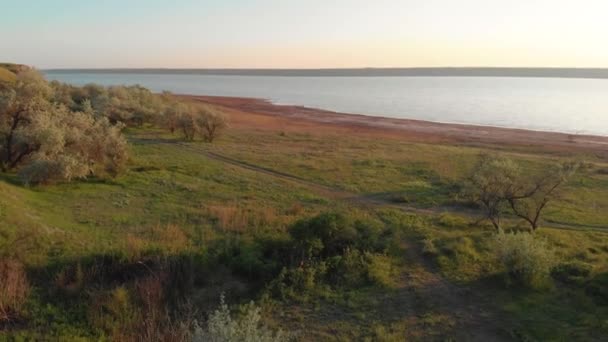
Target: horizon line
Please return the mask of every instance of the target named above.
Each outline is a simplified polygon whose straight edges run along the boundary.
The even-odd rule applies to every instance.
[[[58,70],[275,70],[279,71],[284,70],[296,70],[309,71],[326,70],[406,70],[429,69],[520,69],[524,70],[531,69],[558,69],[562,70],[566,69],[575,70],[608,70],[608,66],[604,67],[587,67],[541,66],[453,66],[422,66],[418,67],[335,67],[297,68],[280,67],[276,68],[272,67],[63,67],[39,68],[39,70],[47,71]]]

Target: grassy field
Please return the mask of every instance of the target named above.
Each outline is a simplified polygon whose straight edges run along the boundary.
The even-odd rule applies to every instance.
[[[509,152],[502,148],[413,143],[403,140],[298,131],[285,132],[234,127],[215,144],[183,143],[177,137],[153,128],[128,130],[132,157],[127,172],[113,180],[91,180],[33,188],[23,187],[13,175],[5,175],[0,183],[0,248],[3,253],[19,254],[33,274],[34,294],[28,304],[27,315],[34,326],[18,325],[0,334],[0,338],[35,336],[37,330],[59,338],[93,340],[103,336],[86,324],[86,309],[80,305],[71,308],[49,297],[53,292],[47,289],[64,266],[85,264],[92,256],[136,253],[144,249],[171,256],[190,251],[209,260],[228,260],[201,271],[205,278],[191,295],[193,304],[206,308],[215,306],[222,291],[234,303],[257,300],[271,324],[296,331],[301,340],[475,340],[599,340],[608,335],[607,277],[608,265],[608,162],[592,154],[547,156],[541,149]],[[459,185],[482,151],[504,153],[526,164],[530,172],[545,167],[550,159],[584,158],[591,165],[570,183],[565,194],[548,209],[545,224],[538,232],[556,252],[561,264],[574,261],[587,265],[591,271],[574,279],[558,278],[543,290],[529,290],[503,284],[503,271],[492,254],[493,230],[459,198]],[[279,242],[295,221],[329,211],[337,211],[376,222],[391,234],[384,253],[374,256],[374,283],[363,286],[312,286],[306,296],[275,297],[272,282],[261,279],[252,270],[263,269],[265,257],[252,248],[270,233]],[[240,241],[232,255],[239,264],[219,254],[216,243],[226,239]]]

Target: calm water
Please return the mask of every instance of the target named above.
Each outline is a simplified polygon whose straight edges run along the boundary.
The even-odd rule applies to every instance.
[[[300,105],[342,112],[443,122],[591,134],[608,136],[608,80],[541,78],[407,77],[302,77],[236,76],[128,74],[52,73],[47,73],[48,78],[78,85],[93,83],[108,85],[120,85],[139,84],[155,91],[169,90],[175,93],[189,94],[264,98],[276,103]]]

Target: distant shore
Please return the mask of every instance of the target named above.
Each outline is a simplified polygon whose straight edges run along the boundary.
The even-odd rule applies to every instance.
[[[277,105],[262,99],[231,97],[180,95],[181,97],[226,108],[232,123],[237,126],[264,130],[320,132],[343,134],[358,134],[389,137],[418,142],[438,142],[474,145],[523,146],[555,151],[593,151],[608,157],[608,137],[506,128],[442,123],[419,120],[401,119],[341,113],[293,105]]]
[[[158,68],[119,68],[97,69],[93,68],[73,69],[52,69],[42,70],[46,73],[64,74],[75,73],[108,74],[179,74],[212,75],[250,76],[321,77],[446,77],[526,77],[549,78],[577,78],[608,79],[608,68],[542,68],[476,67],[428,67],[426,68],[338,68],[316,69],[184,69]]]

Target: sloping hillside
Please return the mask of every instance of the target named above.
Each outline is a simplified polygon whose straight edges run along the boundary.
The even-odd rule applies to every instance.
[[[16,78],[15,74],[8,70],[2,67],[0,67],[0,82],[13,82]]]
[[[29,67],[25,65],[21,64],[9,63],[0,63],[0,68],[5,69],[9,71],[14,74],[18,74],[20,72],[24,70],[29,69]]]

